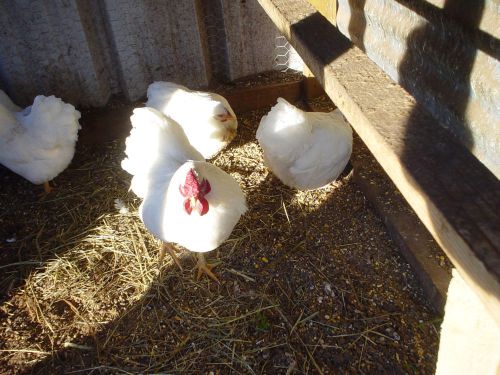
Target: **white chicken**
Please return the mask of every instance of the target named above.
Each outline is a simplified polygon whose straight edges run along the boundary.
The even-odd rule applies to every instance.
[[[212,271],[213,265],[206,263],[203,253],[214,250],[228,238],[239,219],[247,209],[244,195],[238,183],[229,175],[217,167],[205,161],[199,152],[191,146],[179,125],[153,108],[136,108],[131,118],[133,128],[126,142],[126,157],[122,162],[122,168],[133,175],[131,188],[143,201],[139,209],[139,214],[146,228],[155,236],[163,241],[161,255],[167,250],[178,266],[182,269],[170,243],[174,242],[193,252],[198,253],[198,279],[203,272],[213,279],[218,280]]]
[[[257,131],[256,136],[263,150],[264,162],[268,167],[285,185],[302,190],[306,190],[319,188],[335,180],[344,169],[349,160],[352,150],[352,131],[349,125],[344,119],[342,114],[338,109],[329,113],[305,112],[292,105],[282,98],[278,98],[278,102],[267,115],[262,118]]]
[[[33,104],[23,110],[15,105],[4,92],[0,89],[0,163],[31,182],[35,184],[44,184],[45,193],[49,193],[51,189],[49,182],[67,167],[74,156],[75,146],[78,136],[80,112],[75,109],[73,105],[65,103],[60,99],[53,96],[46,97],[41,95],[36,97]]]
[[[193,91],[181,85],[169,82],[154,82],[148,88],[147,92],[148,100],[145,106],[154,108],[176,121],[183,129],[191,145],[202,154],[205,159],[212,158],[232,141],[237,131],[237,120],[234,112],[225,98],[218,94],[207,92]]]

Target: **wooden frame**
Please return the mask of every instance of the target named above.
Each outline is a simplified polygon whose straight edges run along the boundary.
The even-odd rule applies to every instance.
[[[305,0],[257,0],[281,32],[286,37],[321,83],[326,92],[343,113],[433,236],[444,250],[462,276],[483,301],[496,321],[500,326],[500,181],[463,146],[455,141],[439,122],[435,119],[401,87],[391,79],[359,49],[357,48]]]
[[[310,4],[326,18],[331,23],[336,26],[337,3],[337,0],[307,0]]]

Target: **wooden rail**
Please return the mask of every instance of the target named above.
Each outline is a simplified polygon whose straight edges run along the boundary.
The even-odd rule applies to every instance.
[[[277,98],[282,97],[291,102],[295,102],[301,100],[304,93],[309,98],[317,97],[324,94],[322,87],[318,84],[316,79],[312,77],[306,77],[296,81],[263,85],[259,85],[250,87],[243,87],[235,90],[223,91],[219,91],[228,101],[235,112],[239,113],[263,108],[270,107],[276,104]]]
[[[326,19],[305,0],[257,0],[281,32],[290,42],[320,82],[329,96],[340,109],[436,240],[444,250],[463,277],[483,301],[496,321],[500,326],[500,181],[464,147],[455,141],[439,123],[401,87],[393,81],[359,49],[355,47]]]
[[[318,11],[329,21],[334,25],[336,25],[337,4],[337,0],[306,0]]]

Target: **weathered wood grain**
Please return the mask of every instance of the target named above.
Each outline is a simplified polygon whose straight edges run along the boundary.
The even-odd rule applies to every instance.
[[[337,4],[337,0],[306,0],[316,9],[327,19],[334,25],[336,25]]]
[[[460,272],[486,305],[494,318],[500,325],[500,244],[498,240],[500,228],[500,181],[448,133],[437,121],[402,88],[393,81],[359,49],[355,47],[305,0],[258,0],[261,5],[280,30],[289,40],[324,87],[327,93],[341,110],[417,214]]]
[[[269,107],[275,105],[277,101],[277,98],[282,97],[289,101],[294,102],[301,99],[303,81],[299,80],[293,82],[278,83],[262,86],[245,87],[240,89],[236,89],[226,92],[220,92],[228,101],[235,112],[238,113]]]
[[[455,18],[468,27],[476,29],[476,28],[496,38],[500,38],[500,27],[498,18],[500,7],[498,0],[486,0],[478,1],[474,4],[469,0],[456,0],[452,1],[446,0],[425,0],[424,2],[431,6],[443,10],[452,17]],[[473,14],[470,13],[471,5],[477,5],[478,3],[482,8],[482,16],[479,24],[477,24]],[[407,4],[410,0],[406,0]],[[412,2],[417,4],[419,2]]]

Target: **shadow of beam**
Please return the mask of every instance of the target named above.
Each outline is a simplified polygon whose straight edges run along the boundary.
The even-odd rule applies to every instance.
[[[483,168],[474,156],[457,143],[455,137],[470,150],[474,145],[470,127],[465,116],[472,92],[471,83],[471,74],[479,47],[471,42],[472,48],[455,48],[447,52],[452,55],[447,57],[447,61],[456,61],[449,68],[448,74],[453,78],[453,87],[447,84],[432,84],[436,96],[446,99],[451,105],[459,121],[455,122],[453,128],[447,129],[435,127],[426,132],[427,117],[419,107],[415,107],[408,118],[404,137],[405,141],[400,156],[402,162],[429,198],[425,202],[434,235],[438,241],[448,249],[447,253],[466,280],[481,290],[483,299],[488,305],[498,297],[496,287],[490,283],[488,276],[500,281],[499,249],[500,235],[497,225],[500,221],[496,207],[500,207],[500,199],[498,181],[492,173]],[[467,34],[462,34],[464,38],[471,37],[480,23],[485,1],[468,2],[467,7],[462,0],[447,0],[444,5],[444,9],[437,14],[425,16],[429,22],[411,32],[407,40],[407,51],[399,68],[400,84],[411,92],[424,82],[430,82],[433,78],[424,67],[424,60],[432,57],[425,54],[425,44],[436,38],[436,30],[442,29],[434,27],[434,23],[444,24],[446,15],[466,13],[468,26],[474,30]],[[442,220],[446,220],[459,235],[458,240],[453,242],[443,227]],[[428,12],[430,4],[418,9]],[[473,251],[472,260],[468,254],[469,248]],[[485,273],[479,273],[477,269],[484,269]],[[471,274],[471,269],[476,269],[475,273]],[[460,41],[451,41],[457,45]],[[450,138],[451,132],[456,136]],[[406,5],[407,1],[399,1]]]
[[[322,66],[327,65],[341,56],[353,47],[352,43],[335,27],[325,18],[318,12],[316,12],[291,26],[291,39],[294,39],[302,45],[307,47],[307,53],[314,57],[314,62]],[[315,69],[322,72],[315,77],[322,83],[325,83],[323,69]],[[305,61],[311,61],[312,59],[302,56]]]
[[[425,0],[414,1],[410,0],[396,0],[397,2],[431,22],[437,14],[452,20],[463,29],[464,33],[469,34],[479,49],[493,58],[500,59],[500,40],[486,31],[479,29],[485,5],[484,0],[477,1],[459,0],[447,0],[444,5],[443,10]]]

